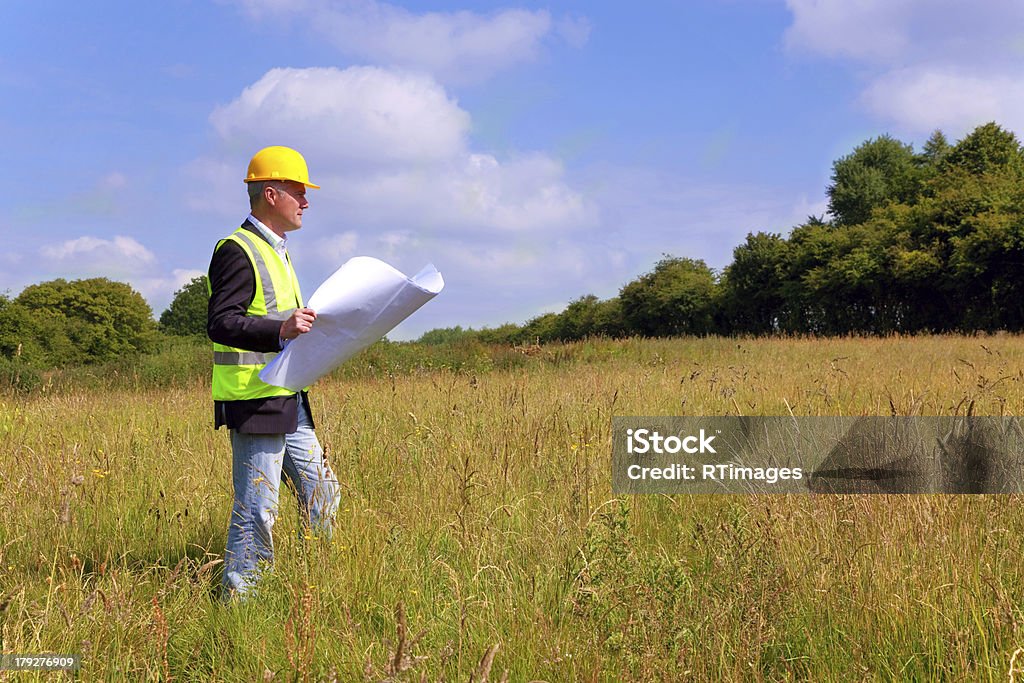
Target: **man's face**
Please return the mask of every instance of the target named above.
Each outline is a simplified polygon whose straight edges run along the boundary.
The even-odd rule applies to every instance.
[[[270,186],[273,191],[267,193],[267,207],[272,216],[272,221],[275,226],[286,232],[299,229],[302,224],[302,213],[310,205],[306,199],[306,188],[302,183],[291,181],[281,181]]]

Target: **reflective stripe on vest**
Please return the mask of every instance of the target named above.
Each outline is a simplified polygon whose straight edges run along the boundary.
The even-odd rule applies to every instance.
[[[266,353],[257,352],[219,351],[214,351],[213,358],[214,365],[264,365],[270,362],[277,354],[276,352]]]
[[[253,270],[256,287],[253,297],[245,316],[283,320],[287,319],[296,307],[302,307],[301,293],[289,257],[286,265],[266,240],[241,227],[216,246],[217,250],[228,240],[237,243],[246,255]],[[264,353],[213,343],[213,374],[212,393],[215,400],[242,400],[292,395],[295,391],[266,384],[257,375],[274,356],[277,352]]]
[[[267,264],[252,237],[242,232],[236,232],[235,236],[248,244],[254,259],[254,265],[262,286],[265,305],[268,317],[272,317],[273,313],[278,313],[276,291]],[[288,311],[281,320],[287,318],[291,311]]]

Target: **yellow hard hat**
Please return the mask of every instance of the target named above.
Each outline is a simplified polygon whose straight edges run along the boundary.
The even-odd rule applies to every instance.
[[[289,180],[299,182],[313,190],[321,187],[310,182],[307,164],[301,154],[295,150],[284,146],[270,146],[261,150],[254,155],[249,163],[245,183],[272,180]]]

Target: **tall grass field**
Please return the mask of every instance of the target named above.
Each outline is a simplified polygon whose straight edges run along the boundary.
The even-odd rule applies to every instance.
[[[592,341],[560,346],[474,350],[459,361],[395,360],[377,351],[319,383],[310,394],[319,435],[344,491],[331,539],[304,537],[291,493],[284,493],[275,530],[276,562],[247,603],[225,605],[219,599],[220,570],[231,504],[229,436],[212,429],[212,405],[203,363],[188,358],[174,382],[123,368],[119,378],[50,378],[31,394],[0,397],[0,652],[81,654],[77,673],[0,673],[0,679],[235,681],[783,681],[1024,680],[1024,653],[1011,662],[1024,641],[1024,501],[1014,496],[614,496],[610,490],[612,415],[1015,415],[1024,413],[1024,337],[991,336],[864,339],[707,339]]]

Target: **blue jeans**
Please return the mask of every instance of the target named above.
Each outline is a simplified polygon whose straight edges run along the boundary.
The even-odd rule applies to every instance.
[[[337,480],[323,458],[323,451],[313,429],[305,401],[300,398],[298,412],[298,429],[291,434],[244,434],[234,430],[230,431],[233,454],[232,470],[234,501],[227,539],[222,581],[225,597],[246,594],[258,578],[258,563],[273,561],[272,527],[278,515],[278,502],[282,473],[287,479],[298,502],[303,528],[300,535],[307,530],[329,538],[332,519],[338,506],[340,489]]]

